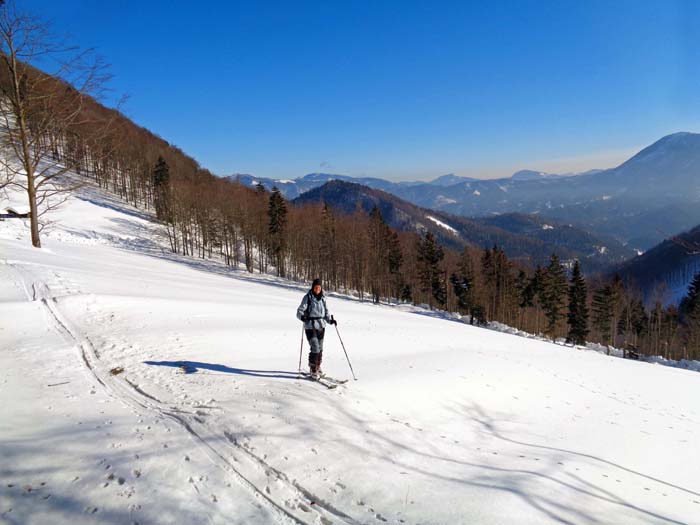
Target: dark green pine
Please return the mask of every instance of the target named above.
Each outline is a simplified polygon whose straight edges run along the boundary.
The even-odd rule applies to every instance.
[[[589,313],[587,303],[587,289],[586,282],[582,274],[579,261],[577,260],[574,265],[570,281],[569,292],[569,310],[567,318],[568,326],[567,342],[572,344],[581,345],[585,344],[589,331],[588,327]]]

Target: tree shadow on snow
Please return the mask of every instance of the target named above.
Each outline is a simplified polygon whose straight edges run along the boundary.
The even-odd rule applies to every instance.
[[[426,433],[420,445],[403,441],[403,432],[388,432],[380,423],[379,428],[341,404],[334,404],[328,407],[328,426],[335,425],[345,447],[353,450],[367,459],[386,463],[405,472],[412,472],[438,482],[472,487],[477,490],[495,491],[511,494],[540,514],[545,522],[570,525],[601,523],[601,516],[614,512],[616,517],[610,522],[663,523],[681,525],[685,522],[629,500],[623,490],[599,485],[567,470],[563,465],[575,458],[582,463],[593,465],[600,462],[623,471],[692,495],[693,491],[624,467],[588,454],[509,439],[499,432],[496,421],[477,405],[465,406],[455,412],[455,416],[473,423],[483,431],[484,441],[478,449],[474,443],[459,445],[455,448],[467,447],[460,453],[447,453],[434,438],[436,434]],[[491,454],[503,453],[518,454],[517,450],[504,451],[497,444],[501,440],[524,447],[533,447],[539,450],[539,459],[530,463],[522,453],[517,465],[494,464],[488,459]],[[353,433],[359,430],[363,439],[354,439]],[[411,433],[424,431],[413,426]],[[425,465],[425,460],[430,460],[430,466]]]
[[[182,370],[185,374],[190,374],[195,373],[200,370],[207,370],[220,373],[225,373],[272,379],[291,379],[296,380],[299,376],[298,372],[294,371],[266,370],[240,369],[219,364],[206,363],[194,361],[144,361],[144,364],[155,366],[160,366],[178,368]]]
[[[175,508],[182,523],[192,523],[199,518],[195,511],[183,507],[178,492],[163,488],[159,478],[153,479],[150,471],[162,453],[159,449],[143,447],[138,440],[134,440],[132,428],[117,421],[109,428],[112,438],[103,437],[105,422],[103,417],[68,420],[59,427],[49,425],[46,430],[37,430],[22,439],[4,440],[0,465],[0,523],[10,525],[24,525],[30,523],[89,523],[111,525],[150,522],[154,513],[153,507],[159,505],[161,509]],[[127,504],[131,493],[157,493],[157,503],[142,499],[143,506]],[[175,456],[185,454],[191,450],[189,440],[183,439],[171,444],[169,452]],[[116,448],[76,447],[74,443],[92,443],[96,440],[106,444],[112,439],[120,445]],[[206,498],[198,497],[205,504]]]

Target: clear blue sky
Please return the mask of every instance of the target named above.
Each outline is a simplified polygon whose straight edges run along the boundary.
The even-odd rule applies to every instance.
[[[114,91],[130,95],[124,113],[181,148],[217,174],[252,173],[261,176],[291,178],[318,171],[400,179],[425,179],[448,173],[486,177],[506,175],[519,168],[570,171],[613,165],[641,147],[672,131],[700,131],[700,2],[587,0],[477,2],[401,1],[235,2],[16,0],[19,6],[54,21],[57,31],[70,34],[78,45],[96,48],[112,65]]]

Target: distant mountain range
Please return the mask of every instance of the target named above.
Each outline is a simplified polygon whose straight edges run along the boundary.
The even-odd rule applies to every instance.
[[[229,179],[236,180],[242,184],[249,186],[261,185],[268,190],[277,187],[284,196],[289,200],[295,199],[304,193],[323,185],[330,181],[337,180],[356,183],[372,188],[396,194],[403,188],[427,184],[423,182],[393,182],[378,178],[364,177],[354,177],[336,174],[318,173],[311,173],[296,179],[277,179],[261,178],[246,174],[235,174],[228,177]],[[451,174],[444,177],[456,177]]]
[[[466,183],[479,183],[483,182],[502,183],[509,181],[525,181],[571,177],[580,174],[576,173],[564,174],[555,174],[529,170],[521,170],[516,172],[509,178],[486,180],[449,174],[440,176],[428,182],[422,181],[408,181],[394,182],[379,178],[371,177],[354,177],[340,174],[320,173],[311,173],[295,179],[275,179],[258,177],[248,174],[234,174],[226,177],[249,186],[261,185],[268,190],[277,187],[286,198],[291,200],[306,192],[333,180],[338,180],[360,184],[372,188],[392,193],[398,196],[410,188],[419,188],[429,186],[437,188],[447,188]],[[602,170],[591,170],[585,174],[601,171]]]
[[[442,244],[459,250],[466,246],[491,247],[495,244],[503,248],[510,257],[531,263],[545,263],[551,253],[556,253],[564,260],[579,258],[587,272],[599,271],[634,256],[634,252],[613,239],[602,239],[571,226],[548,222],[541,217],[518,214],[506,214],[495,217],[472,219],[423,208],[415,205],[386,192],[358,184],[340,180],[334,180],[304,193],[291,202],[295,204],[326,203],[336,212],[351,213],[359,207],[368,213],[376,206],[389,225],[400,230],[422,233],[430,230]]]
[[[486,180],[449,174],[440,176],[428,182],[422,181],[408,181],[394,182],[379,178],[369,177],[354,177],[345,175],[325,173],[311,173],[295,179],[275,179],[259,177],[248,174],[234,174],[227,177],[249,186],[261,185],[268,190],[276,186],[287,199],[294,199],[303,193],[320,186],[332,180],[338,180],[356,183],[398,195],[408,188],[431,186],[438,188],[446,188],[465,183],[518,181],[563,178],[579,175],[578,173],[562,174],[554,174],[530,170],[521,170],[516,172],[509,178]],[[590,170],[587,174],[597,172],[602,170]]]
[[[295,180],[278,180],[257,178],[249,175],[231,176],[248,185],[262,184],[268,189],[275,185],[291,200],[331,180],[351,181],[388,192],[419,206],[467,217],[480,217],[512,213],[541,215],[547,221],[569,224],[605,237],[613,237],[635,249],[646,250],[671,235],[689,229],[700,223],[700,134],[683,132],[666,136],[643,150],[616,168],[589,171],[585,173],[559,175],[527,170],[518,171],[511,178],[483,180],[446,174],[429,182],[392,182],[377,178],[356,178],[332,174],[310,174]]]

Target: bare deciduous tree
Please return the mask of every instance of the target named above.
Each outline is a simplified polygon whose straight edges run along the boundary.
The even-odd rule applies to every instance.
[[[90,50],[82,50],[66,45],[52,35],[48,25],[35,17],[19,12],[13,2],[5,2],[0,7],[0,143],[3,150],[0,154],[0,167],[4,172],[6,182],[27,192],[33,246],[40,247],[40,231],[46,220],[46,214],[62,203],[80,182],[65,176],[70,172],[78,170],[88,157],[94,162],[94,156],[105,149],[96,147],[112,127],[113,119],[98,118],[84,108],[87,98],[102,96],[108,78],[103,62]],[[40,68],[55,68],[48,74]]]

